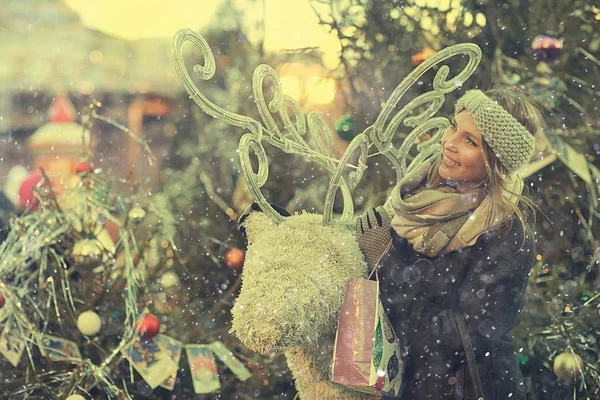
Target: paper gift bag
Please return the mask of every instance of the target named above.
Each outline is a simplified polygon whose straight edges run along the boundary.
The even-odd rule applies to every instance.
[[[342,305],[335,342],[333,360],[331,370],[331,381],[368,393],[386,392],[394,395],[398,393],[401,385],[404,364],[402,360],[402,349],[384,310],[379,295],[379,282],[363,279],[351,279],[348,284],[347,291]]]

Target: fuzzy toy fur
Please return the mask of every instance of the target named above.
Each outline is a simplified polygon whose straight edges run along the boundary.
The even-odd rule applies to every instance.
[[[231,332],[235,332],[242,343],[250,349],[267,356],[278,353],[284,353],[296,383],[296,387],[302,400],[329,400],[376,399],[379,395],[366,395],[332,382],[328,379],[338,319],[348,280],[366,276],[367,267],[351,227],[339,224],[323,225],[323,215],[304,213],[288,217],[279,224],[275,224],[262,212],[252,212],[244,223],[247,235],[248,245],[242,278],[242,290],[232,310],[233,319]]]

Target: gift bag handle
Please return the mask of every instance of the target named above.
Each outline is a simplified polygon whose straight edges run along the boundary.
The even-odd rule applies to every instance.
[[[461,310],[457,311],[454,311],[454,316],[458,327],[458,331],[464,348],[470,375],[477,398],[477,400],[484,400],[483,390],[477,365],[472,345],[464,317]]]
[[[376,263],[374,264],[372,269],[368,277],[369,281],[370,280],[373,274],[374,272],[375,274],[377,282],[378,280],[378,274],[377,272],[379,263],[384,256],[389,252],[392,246],[393,241],[394,240],[390,239],[385,249],[381,255],[379,257]]]

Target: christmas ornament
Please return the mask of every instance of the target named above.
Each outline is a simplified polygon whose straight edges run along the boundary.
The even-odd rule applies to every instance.
[[[94,266],[98,265],[101,261],[104,247],[98,239],[94,238],[85,238],[87,239],[82,239],[76,242],[73,247],[72,254],[74,258],[77,263],[86,266]]]
[[[77,327],[81,333],[87,336],[93,336],[97,335],[101,328],[102,322],[99,316],[96,312],[90,310],[82,313],[77,319]]]
[[[229,57],[225,56],[220,56],[217,61],[218,65],[219,65],[219,69],[224,69],[228,67],[231,63],[231,59]]]
[[[584,365],[582,359],[577,355],[573,353],[569,352],[565,352],[560,354],[555,358],[553,366],[554,372],[558,378],[562,381],[572,381],[577,379],[581,374]]]
[[[136,223],[140,223],[144,218],[146,214],[146,211],[142,208],[138,206],[136,206],[131,209],[128,214],[129,219],[130,219]]]
[[[30,205],[33,210],[38,206],[39,202],[37,198],[34,193],[34,189],[37,184],[43,179],[43,175],[39,169],[36,169],[28,174],[26,179],[21,183],[19,190],[19,200],[22,207],[26,207]]]
[[[145,314],[138,326],[137,332],[142,338],[147,340],[152,338],[156,336],[159,332],[160,327],[160,323],[157,318],[157,317],[151,314]]]
[[[179,287],[181,283],[180,278],[175,272],[171,271],[167,271],[161,276],[160,281],[161,286],[163,289],[167,289],[175,287]]]
[[[5,298],[1,293],[0,295],[0,308],[2,308],[5,304]]]
[[[193,379],[194,392],[200,394],[215,392],[220,390],[221,386],[214,354],[207,345],[199,344],[190,344],[185,346],[190,372],[193,377],[202,377],[202,380],[198,379]]]
[[[428,58],[434,55],[437,52],[432,48],[428,46],[427,46],[412,56],[411,57],[411,62],[413,66],[417,66]]]
[[[335,129],[341,139],[349,142],[354,138],[355,134],[355,128],[352,119],[349,115],[344,115],[337,121],[335,125]]]
[[[66,400],[86,400],[85,397],[82,396],[78,394],[74,394],[66,398]]]
[[[120,233],[120,226],[116,222],[109,218],[104,226],[105,228],[98,236],[101,241],[108,250],[114,253],[114,243],[118,242]],[[107,243],[103,242],[103,238],[106,238],[106,242]],[[110,239],[110,242],[107,240]]]
[[[563,49],[563,43],[557,38],[553,36],[544,34],[536,36],[532,42],[532,48],[535,58],[544,61],[552,61],[559,57],[562,53]]]
[[[92,167],[86,162],[80,162],[75,168],[75,172],[78,174],[85,172],[90,172],[92,171]]]
[[[584,293],[585,294],[581,294],[579,298],[581,301],[586,302],[590,299],[590,296],[589,295]]]
[[[81,200],[76,197],[71,198],[73,199],[69,199],[69,203],[65,203],[65,209],[69,215],[69,216],[72,221],[73,228],[84,235],[93,234],[98,235],[103,228],[103,227],[109,220],[109,211],[101,207],[86,207],[79,203]]]
[[[245,255],[244,251],[236,247],[234,247],[230,249],[225,253],[225,263],[228,268],[234,270],[242,270]]]
[[[531,365],[529,356],[525,354],[522,354],[517,358],[518,364],[522,372],[525,372],[529,370],[530,365]]]

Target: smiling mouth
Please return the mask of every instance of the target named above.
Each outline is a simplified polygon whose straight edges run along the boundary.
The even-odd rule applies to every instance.
[[[443,160],[446,165],[451,166],[459,166],[462,165],[454,161],[449,158],[444,154],[443,155]]]

